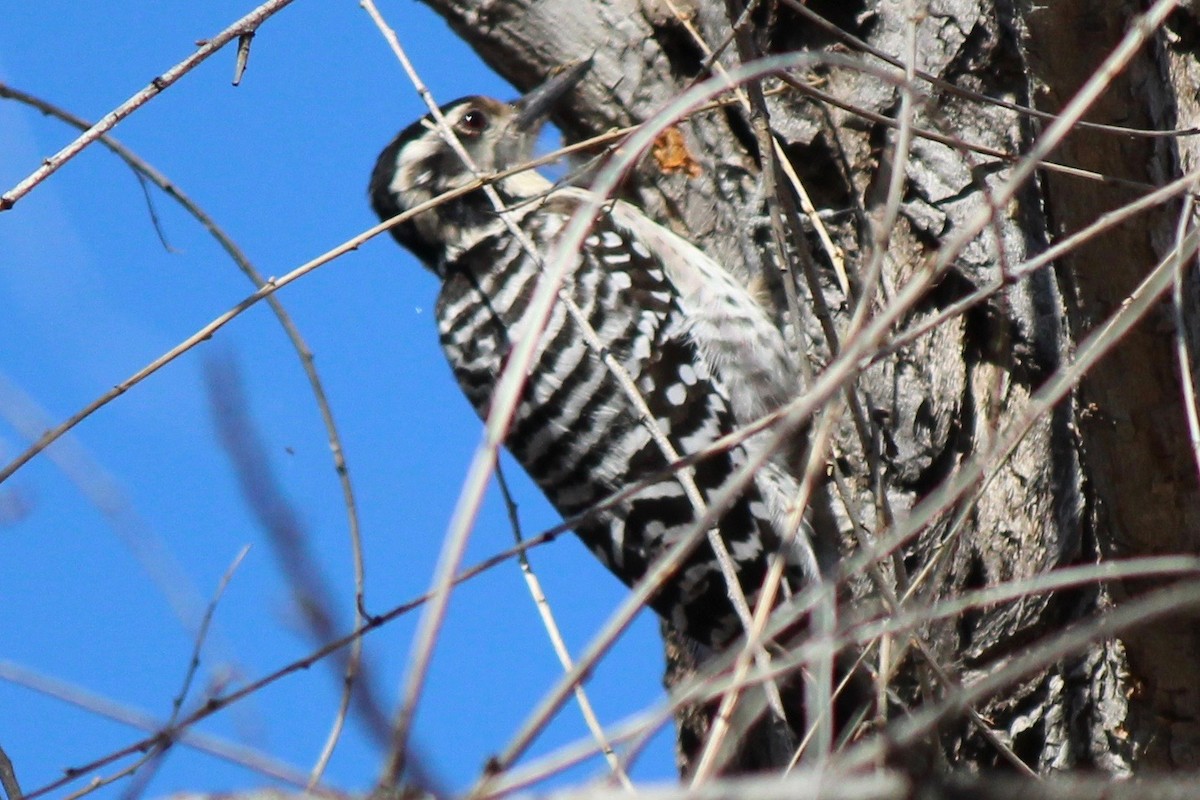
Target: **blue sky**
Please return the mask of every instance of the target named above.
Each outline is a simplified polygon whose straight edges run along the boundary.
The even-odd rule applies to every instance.
[[[148,556],[178,594],[209,597],[240,548],[252,546],[219,605],[193,700],[213,681],[254,679],[310,651],[267,542],[245,503],[217,437],[204,383],[205,361],[225,357],[237,362],[274,474],[304,525],[327,579],[339,595],[339,625],[349,627],[353,585],[344,511],[320,420],[297,359],[267,307],[261,305],[79,426],[70,440],[0,484],[0,666],[18,665],[159,718],[168,716],[194,642],[136,554],[161,544],[169,554]],[[263,274],[281,275],[375,223],[364,190],[377,152],[423,108],[382,39],[358,4],[298,1],[259,29],[242,86],[232,88],[233,48],[221,52],[117,127],[113,134],[191,195],[231,235]],[[154,193],[154,206],[172,250],[159,243],[139,183],[117,159],[95,145],[0,218],[0,456],[5,462],[26,447],[28,434],[70,415],[247,295],[250,285],[206,233],[166,197]],[[480,425],[454,385],[438,348],[431,313],[436,281],[388,239],[380,238],[279,293],[315,354],[343,436],[364,527],[368,609],[377,614],[425,590]],[[456,592],[415,733],[432,771],[451,788],[468,787],[486,757],[501,748],[560,672],[515,564],[506,564]],[[43,1],[7,6],[0,32],[0,80],[94,120],[254,6],[254,2],[158,3]],[[0,679],[0,739],[28,792],[141,736],[135,730]],[[314,667],[205,722],[199,730],[243,742],[303,770],[315,760],[333,717],[337,688],[328,671]],[[380,3],[439,102],[474,93],[514,96],[426,7],[404,0]],[[580,651],[624,591],[570,536],[535,552],[533,561],[574,651]],[[588,684],[602,721],[613,722],[660,698],[661,657],[655,621],[645,615]],[[66,126],[10,101],[0,101],[0,191],[5,191],[75,136]],[[264,777],[177,746],[154,776],[149,795],[185,789],[226,790],[261,785]],[[401,684],[416,618],[411,616],[368,638],[368,656],[390,698]],[[370,787],[381,758],[353,724],[327,772],[331,784],[352,790]],[[473,536],[468,563],[511,545],[511,531],[494,489]],[[525,531],[533,534],[558,520],[536,491],[510,466]],[[577,708],[568,706],[534,749],[539,754],[585,734]],[[673,773],[669,731],[643,757],[634,777],[669,778]],[[576,781],[604,770],[594,761],[563,779]]]

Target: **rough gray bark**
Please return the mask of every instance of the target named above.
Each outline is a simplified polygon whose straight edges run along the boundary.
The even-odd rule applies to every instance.
[[[880,2],[809,2],[807,7],[886,54],[905,59],[907,27],[915,24],[918,67],[946,84],[923,83],[913,125],[950,139],[916,138],[905,163],[893,162],[898,87],[859,70],[832,66],[792,77],[838,100],[837,106],[795,89],[768,98],[769,121],[847,258],[852,294],[846,297],[810,231],[792,228],[788,263],[801,299],[799,338],[815,372],[842,346],[827,333],[844,329],[862,286],[892,168],[906,170],[900,216],[887,235],[879,306],[917,276],[940,246],[976,212],[990,210],[993,222],[958,254],[951,270],[903,322],[915,327],[974,290],[1003,283],[1011,285],[862,372],[837,437],[832,509],[851,548],[851,525],[877,536],[990,443],[1088,332],[1114,311],[1171,245],[1178,206],[1168,205],[1121,225],[1019,282],[1007,279],[1013,268],[1089,222],[1197,166],[1196,139],[1144,138],[1091,129],[1074,132],[1054,160],[1138,184],[1103,182],[1045,170],[1005,208],[991,209],[991,195],[1009,174],[1011,164],[993,153],[1026,153],[1046,122],[948,87],[1056,113],[1117,43],[1141,5],[1114,1],[1036,3],[947,0],[915,4]],[[1144,554],[1196,553],[1200,507],[1173,349],[1169,309],[1146,320],[1086,377],[1077,393],[1038,421],[1009,458],[989,471],[988,483],[910,541],[892,577],[902,590],[910,578],[930,567],[913,603],[929,605],[973,588],[1041,574],[1056,566]],[[1084,766],[1120,774],[1145,768],[1200,767],[1200,634],[1193,618],[1174,619],[1143,627],[1013,683],[977,708],[999,741],[1037,773]],[[519,86],[531,86],[563,63],[591,56],[595,66],[557,121],[571,139],[642,121],[700,77],[705,54],[667,4],[649,0],[427,0],[496,70]],[[782,298],[769,212],[796,202],[766,189],[753,116],[732,106],[693,115],[679,126],[699,174],[665,171],[650,157],[623,188],[638,203],[751,281],[760,281]],[[897,704],[935,698],[996,669],[1024,647],[1146,590],[1146,585],[1129,584],[1030,596],[931,625],[923,631],[927,655],[907,654],[891,681]],[[1141,129],[1187,128],[1197,120],[1197,19],[1183,8],[1111,85],[1087,120]],[[718,60],[727,67],[760,54],[808,49],[854,53],[877,70],[884,65],[783,3],[766,3]],[[962,716],[941,726],[940,758],[950,766],[979,769],[1008,763],[994,743]],[[723,45],[743,3],[691,0],[681,9],[711,48]],[[1196,319],[1196,283],[1184,286],[1189,319]],[[862,600],[877,596],[877,588],[862,580],[853,589]],[[948,685],[925,663],[930,655],[953,679]]]

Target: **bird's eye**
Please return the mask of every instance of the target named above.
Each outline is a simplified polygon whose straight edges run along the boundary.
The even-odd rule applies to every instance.
[[[471,135],[477,135],[483,132],[489,126],[489,120],[487,115],[482,111],[474,108],[469,110],[461,117],[458,127],[463,133]]]

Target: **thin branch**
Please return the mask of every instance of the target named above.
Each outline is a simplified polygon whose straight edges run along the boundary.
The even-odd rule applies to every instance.
[[[250,545],[244,545],[236,555],[223,575],[204,613],[194,640],[193,648],[182,686],[172,702],[172,712],[167,722],[166,727],[173,725],[178,719],[185,701],[190,692],[190,688],[201,662],[200,657],[216,609],[231,579],[250,549]]]
[[[0,787],[4,790],[7,800],[23,800],[23,795],[16,774],[15,769],[9,757],[2,747],[0,747]]]
[[[80,708],[92,714],[106,718],[152,734],[136,747],[125,749],[114,758],[105,760],[106,764],[137,752],[152,749],[157,746],[163,731],[172,728],[150,714],[121,704],[64,681],[43,675],[10,661],[0,660],[0,679]],[[278,780],[300,788],[306,788],[308,777],[305,772],[245,745],[209,734],[187,729],[187,724],[179,724],[173,728],[172,740],[184,746],[246,768],[273,780]],[[86,766],[68,769],[68,776],[51,786],[39,789],[26,796],[27,799],[39,796],[93,770]]]
[[[105,776],[96,776],[84,787],[66,795],[62,800],[76,800],[125,778],[135,775],[144,765],[161,757],[165,751],[157,746],[111,775]]]
[[[1188,427],[1189,439],[1198,475],[1200,475],[1200,412],[1197,408],[1196,388],[1191,349],[1191,331],[1185,319],[1185,307],[1183,295],[1184,260],[1180,258],[1172,283],[1172,307],[1175,326],[1175,348],[1180,371],[1180,379],[1185,415]],[[1189,226],[1194,224],[1195,203],[1190,194],[1185,200],[1179,216],[1176,233],[1176,248],[1180,248]]]
[[[232,85],[239,86],[243,77],[247,66],[252,42],[255,35],[255,31],[249,31],[239,35],[236,60]]]
[[[231,41],[255,30],[267,19],[290,4],[295,0],[268,0],[257,7],[199,46],[195,53],[153,79],[148,85],[111,111],[68,145],[49,158],[36,170],[0,197],[0,212],[10,209],[23,197],[85,148],[215,53]]]
[[[522,550],[517,555],[519,565],[526,584],[555,653],[564,669],[569,671],[573,665],[571,656],[556,622],[548,600],[541,586],[526,552]],[[626,790],[633,791],[634,787],[605,734],[584,687],[581,683],[575,687],[575,696],[586,725],[596,741],[610,767],[612,774]],[[512,528],[515,541],[519,546],[523,541],[517,507],[510,491],[501,466],[497,464],[496,477]]]

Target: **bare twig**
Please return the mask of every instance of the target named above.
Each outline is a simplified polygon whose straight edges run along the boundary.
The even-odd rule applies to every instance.
[[[149,733],[150,737],[142,741],[139,747],[128,749],[104,763],[107,764],[136,752],[154,748],[166,726],[162,721],[147,713],[118,703],[61,680],[45,676],[10,661],[0,660],[0,679],[78,707],[91,713]],[[302,788],[307,785],[308,776],[305,772],[250,747],[214,735],[187,729],[188,725],[177,725],[172,740],[183,746],[247,768],[266,777]],[[90,771],[86,766],[70,769],[70,776],[52,786],[40,788],[26,797],[36,797]]]
[[[4,790],[7,800],[22,800],[23,796],[16,774],[13,764],[4,749],[0,746],[0,786]]]
[[[1183,295],[1183,279],[1186,262],[1180,258],[1172,283],[1172,304],[1175,326],[1175,348],[1179,365],[1184,408],[1191,447],[1197,470],[1200,476],[1200,412],[1197,408],[1195,377],[1191,349],[1191,331],[1186,323]],[[1195,206],[1193,198],[1189,195],[1185,200],[1179,216],[1176,233],[1176,247],[1180,248],[1187,231],[1195,224],[1194,216]]]
[[[76,800],[89,794],[123,779],[137,774],[143,766],[162,757],[165,751],[161,746],[152,749],[111,775],[103,776],[96,776],[84,787],[66,795],[62,800]]]
[[[234,75],[232,82],[234,86],[239,86],[247,66],[252,42],[255,35],[254,31],[249,31],[239,35],[237,52]]]
[[[102,118],[84,133],[43,163],[40,167],[0,197],[0,212],[7,210],[58,169],[85,148],[234,39],[254,31],[267,19],[290,4],[294,0],[268,0],[199,46],[195,53],[156,77],[144,88],[133,95]]]
[[[522,550],[517,555],[519,565],[526,584],[555,653],[564,669],[569,670],[573,667],[571,656],[559,629],[547,599],[526,552]],[[581,683],[575,687],[575,696],[586,726],[595,739],[611,769],[613,775],[626,790],[633,791],[634,787],[605,734],[584,687]],[[523,541],[516,504],[511,494],[501,466],[497,463],[496,476],[512,527],[515,540],[519,546]]]
[[[200,664],[200,656],[216,609],[233,575],[250,549],[250,545],[244,545],[234,558],[220,580],[211,600],[206,608],[194,640],[193,648],[182,686],[172,702],[172,712],[167,723],[167,727],[174,724],[178,718]]]

